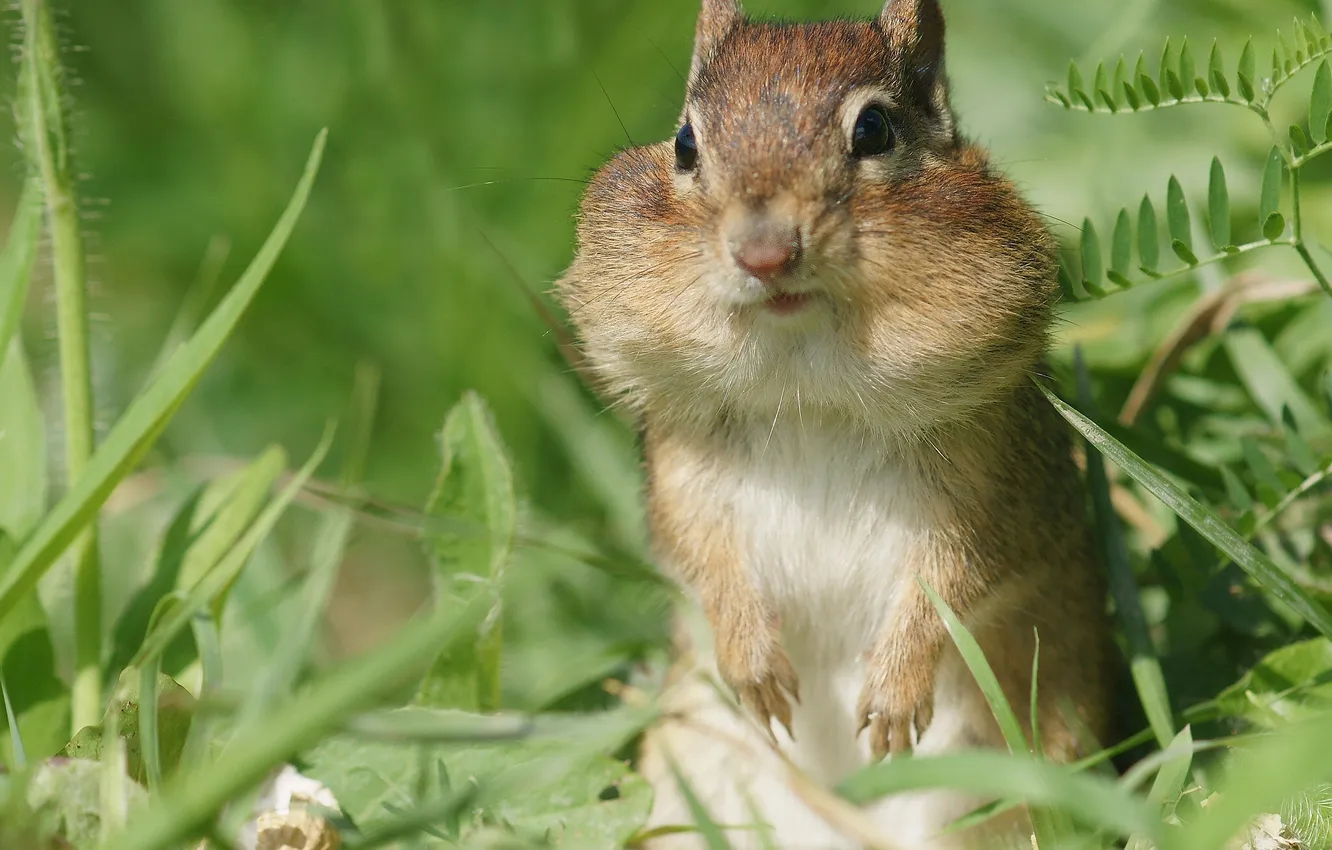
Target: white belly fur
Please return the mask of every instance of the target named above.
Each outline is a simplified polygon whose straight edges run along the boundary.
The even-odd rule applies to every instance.
[[[827,787],[868,763],[868,743],[856,734],[856,706],[865,675],[862,654],[874,645],[907,582],[915,579],[908,555],[932,514],[922,485],[882,452],[849,449],[846,433],[780,422],[771,432],[753,435],[750,452],[694,483],[708,492],[712,510],[723,504],[731,511],[748,570],[781,620],[782,642],[800,677],[801,702],[794,707],[794,742],[777,728],[781,749],[811,778]],[[667,701],[686,720],[659,726],[649,738],[644,768],[658,788],[651,825],[692,823],[670,772],[657,762],[657,753],[668,749],[720,824],[753,823],[748,800],[775,829],[773,837],[782,848],[854,847],[790,792],[783,767],[752,720],[738,718],[702,678],[687,678]],[[975,740],[989,710],[971,688],[970,674],[952,651],[939,664],[935,718],[915,750],[920,755],[942,752]],[[896,796],[871,809],[874,825],[884,836],[914,850],[954,847],[949,841],[929,837],[942,826],[982,802],[947,792]],[[707,636],[699,635],[699,674],[716,677]],[[702,847],[697,835],[684,834],[653,842],[656,848]],[[728,834],[735,847],[760,846],[751,829]]]

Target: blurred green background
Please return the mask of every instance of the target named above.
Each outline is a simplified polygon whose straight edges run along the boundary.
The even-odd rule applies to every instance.
[[[696,8],[695,0],[488,0],[76,0],[56,4],[74,79],[74,120],[92,250],[96,391],[102,422],[111,422],[146,375],[207,254],[225,258],[212,300],[240,273],[277,218],[318,129],[331,128],[328,152],[307,212],[261,295],[160,446],[166,457],[247,458],[276,441],[301,458],[314,446],[328,417],[344,413],[356,363],[368,360],[382,370],[383,392],[366,487],[382,501],[420,507],[439,467],[433,435],[462,391],[475,388],[492,404],[529,503],[527,524],[634,547],[637,517],[632,433],[577,384],[523,290],[545,292],[571,257],[574,210],[586,175],[620,145],[668,137],[679,112]],[[1097,59],[1147,50],[1153,69],[1165,36],[1188,37],[1201,57],[1216,37],[1231,67],[1250,33],[1268,41],[1274,29],[1320,5],[1288,0],[946,0],[949,72],[964,130],[985,143],[1068,241],[1085,214],[1101,222],[1149,190],[1159,200],[1172,172],[1199,198],[1213,154],[1225,161],[1237,206],[1253,203],[1268,139],[1260,124],[1242,110],[1209,105],[1126,117],[1072,114],[1042,101],[1044,83],[1063,79],[1070,58],[1091,69]],[[661,600],[545,553],[514,564],[543,588],[511,607],[512,640],[530,648],[505,662],[512,700],[540,705],[562,697],[569,684],[532,684],[534,677],[576,667],[587,678],[662,638]],[[373,639],[420,599],[421,557],[412,539],[366,526],[359,531],[332,616],[338,648],[353,649]],[[1151,348],[1197,293],[1187,286],[1160,285],[1067,312],[1060,341],[1084,341],[1105,393],[1122,395]],[[752,14],[816,17],[877,12],[873,0],[748,0]],[[40,380],[55,380],[52,308],[38,286],[26,328]],[[1332,234],[1332,198],[1325,159],[1306,188],[1307,228]],[[21,172],[15,150],[8,150],[1,205],[12,210]],[[537,638],[557,632],[565,639],[558,664]],[[1267,251],[1261,261],[1278,271],[1295,258]],[[1295,114],[1305,96],[1295,92],[1277,103]]]

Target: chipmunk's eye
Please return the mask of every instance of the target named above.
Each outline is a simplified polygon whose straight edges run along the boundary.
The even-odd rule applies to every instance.
[[[674,143],[675,147],[676,167],[682,171],[691,171],[697,166],[698,158],[698,151],[694,132],[691,124],[685,123],[677,133]]]
[[[856,121],[852,141],[852,155],[859,158],[880,155],[891,151],[895,145],[895,138],[889,121],[883,109],[878,106],[869,106],[862,111]]]

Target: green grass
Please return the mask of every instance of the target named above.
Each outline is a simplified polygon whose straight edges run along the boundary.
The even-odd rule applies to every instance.
[[[569,1],[513,8],[491,4],[122,0],[114,4],[25,1],[8,22],[19,60],[0,82],[16,107],[0,208],[10,211],[0,263],[0,762],[0,847],[175,848],[231,839],[274,769],[290,762],[334,791],[342,811],[322,813],[351,847],[626,846],[641,837],[652,794],[631,761],[667,657],[671,592],[654,571],[643,540],[638,459],[630,427],[598,403],[564,364],[541,294],[571,254],[571,212],[589,170],[627,139],[664,138],[676,118],[695,5]],[[998,798],[965,823],[1028,802],[1039,847],[1218,848],[1255,815],[1274,814],[1311,848],[1332,835],[1327,754],[1332,743],[1332,432],[1331,161],[1332,45],[1301,4],[1144,3],[952,0],[948,62],[962,119],[1045,212],[1066,249],[1050,401],[1082,438],[1089,498],[1128,671],[1116,703],[1124,740],[1069,767],[1040,759],[1034,711],[1007,703],[974,639],[941,600],[934,601],[1002,727],[1010,751],[900,760],[869,767],[824,794],[828,812],[913,788],[955,787]],[[797,15],[872,11],[850,1],[752,0],[751,10]],[[710,848],[730,842],[690,790],[695,830]]]

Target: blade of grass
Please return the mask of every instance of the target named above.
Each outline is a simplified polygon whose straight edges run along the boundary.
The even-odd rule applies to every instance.
[[[158,678],[161,666],[159,657],[151,660],[140,668],[139,729],[140,746],[149,790],[155,792],[161,787],[162,779],[161,753],[158,726]]]
[[[27,759],[15,713],[12,704],[3,672],[0,672],[0,695],[3,699],[7,723],[10,735],[14,762],[14,767],[19,770],[26,768],[27,764]]]
[[[430,615],[407,624],[389,643],[320,679],[301,695],[275,709],[251,725],[238,730],[231,746],[211,763],[187,775],[182,774],[169,784],[153,805],[139,814],[132,830],[121,831],[103,850],[167,850],[195,833],[232,798],[262,781],[270,770],[338,728],[347,718],[374,703],[380,696],[401,686],[404,679],[421,670],[441,649],[470,638],[489,607],[487,599],[477,597],[460,607],[442,605]]]
[[[0,583],[0,619],[14,608],[90,521],[117,484],[144,455],[229,336],[272,267],[304,208],[324,149],[327,131],[320,131],[301,180],[289,204],[272,233],[238,283],[194,335],[170,360],[159,375],[130,405],[91,460],[85,472],[26,541]]]
[[[312,456],[275,499],[267,506],[240,540],[217,562],[217,566],[201,577],[187,592],[184,602],[171,608],[164,616],[161,624],[150,631],[128,666],[140,667],[151,659],[160,657],[196,614],[209,606],[223,594],[242,570],[256,547],[266,538],[290,504],[322,461],[332,441],[333,430],[330,426]]]
[[[1186,725],[1161,754],[1166,757],[1160,766],[1147,800],[1156,806],[1165,820],[1171,814],[1187,780],[1194,750],[1190,727]],[[1134,835],[1127,843],[1128,850],[1152,850],[1153,845],[1146,836]]]
[[[691,784],[680,769],[674,758],[668,756],[668,764],[693,819],[699,835],[703,838],[709,850],[729,850],[730,846],[729,842],[720,826],[714,821],[698,797]]]
[[[1136,455],[1129,451],[1094,422],[1064,402],[1046,387],[1038,384],[1041,390],[1064,418],[1104,455],[1142,486],[1154,494],[1182,519],[1233,560],[1261,586],[1297,613],[1324,636],[1332,637],[1332,615],[1271,561],[1265,554],[1249,545],[1217,516]]]
[[[1029,706],[1031,737],[1031,751],[1039,757],[1044,753],[1041,739],[1039,719],[1038,684],[1040,645],[1039,631],[1033,626],[1034,648],[1033,652]]]
[[[1174,736],[1172,714],[1163,671],[1151,640],[1121,527],[1111,499],[1109,481],[1101,455],[1089,441],[1086,445],[1086,477],[1091,494],[1095,526],[1107,570],[1111,591],[1130,654],[1130,667],[1136,690],[1160,747],[1167,747]],[[1079,399],[1084,410],[1095,413],[1089,373],[1079,346],[1074,352]]]
[[[917,576],[917,581],[944,622],[954,643],[986,699],[1009,749],[1013,755],[1031,755],[1029,745],[1023,733],[1018,719],[977,641],[965,627],[952,609],[922,577]]]
[[[1019,720],[978,643],[946,602],[918,575],[917,580],[944,622],[953,641],[986,699],[1012,755],[1039,759],[1039,754],[1030,748],[1021,728]],[[1055,847],[1066,837],[1067,827],[1056,813],[1034,808],[1029,813],[1038,846]]]
[[[193,617],[190,624],[201,666],[201,679],[197,706],[216,696],[222,679],[222,660],[219,634],[216,622],[206,609]],[[209,755],[208,748],[211,742],[215,719],[205,710],[195,710],[180,761],[180,770],[187,771],[203,763]]]
[[[1078,773],[1069,767],[1052,762],[996,752],[977,751],[878,763],[859,771],[839,784],[838,793],[851,802],[864,805],[889,794],[937,788],[944,788],[990,797],[1012,798],[1051,809],[1063,810],[1088,825],[1108,830],[1119,836],[1141,833],[1158,836],[1159,825],[1152,813],[1142,802],[1110,781],[1098,776]]]
[[[24,0],[21,7],[25,33],[23,54],[28,76],[20,121],[26,123],[24,148],[41,180],[51,244],[64,424],[66,490],[72,489],[88,467],[94,448],[93,404],[86,301],[85,253],[72,164],[62,105],[62,70],[49,6],[39,0]],[[70,556],[74,571],[74,621],[75,668],[72,689],[72,735],[83,727],[97,723],[101,714],[101,585],[96,522],[81,527],[72,541]]]

